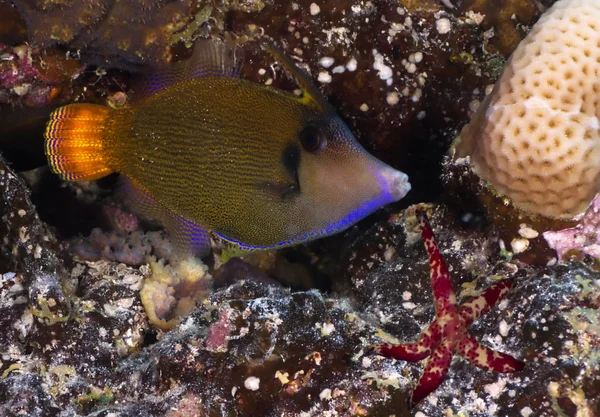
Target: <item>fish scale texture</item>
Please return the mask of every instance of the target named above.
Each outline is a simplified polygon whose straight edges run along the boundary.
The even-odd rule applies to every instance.
[[[529,212],[555,218],[571,218],[585,210],[597,193],[600,177],[600,136],[599,132],[600,94],[600,0],[565,0],[558,2],[546,12],[513,54],[490,96],[483,103],[471,122],[461,133],[461,141],[457,146],[457,156],[470,155],[476,171],[483,179],[490,182],[495,190],[509,197],[517,207]]]

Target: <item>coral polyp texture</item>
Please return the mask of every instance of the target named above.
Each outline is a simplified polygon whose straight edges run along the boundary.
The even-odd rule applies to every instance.
[[[457,158],[469,155],[476,172],[498,192],[510,198],[516,206],[525,211],[553,218],[568,219],[582,213],[590,204],[597,192],[600,178],[600,135],[599,131],[600,93],[600,0],[564,0],[556,3],[544,14],[512,55],[494,89],[480,107],[470,123],[461,132],[456,149]]]

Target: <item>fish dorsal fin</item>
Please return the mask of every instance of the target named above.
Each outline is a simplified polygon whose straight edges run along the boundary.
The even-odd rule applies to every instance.
[[[310,106],[327,113],[334,113],[333,107],[329,104],[320,91],[313,83],[309,76],[304,72],[286,55],[278,48],[274,45],[269,43],[263,43],[264,49],[274,58],[281,63],[284,68],[294,77],[299,86],[302,90],[303,94],[300,100],[304,103]]]
[[[218,77],[239,78],[244,58],[243,50],[235,44],[217,40],[197,39],[192,55],[189,59],[176,62],[148,72],[143,76],[139,86],[136,90],[136,99],[148,97],[172,85],[189,79],[211,77]]]

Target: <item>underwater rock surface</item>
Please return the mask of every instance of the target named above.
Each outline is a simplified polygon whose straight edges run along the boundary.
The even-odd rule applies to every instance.
[[[259,34],[272,39],[311,75],[370,152],[409,174],[414,188],[407,200],[328,240],[245,262],[237,257],[225,263],[207,261],[214,287],[187,317],[181,317],[168,332],[151,324],[139,292],[153,273],[144,256],[170,257],[164,235],[111,208],[110,214],[119,223],[67,247],[72,233],[53,213],[71,194],[91,207],[79,232],[87,236],[94,227],[103,227],[106,207],[115,207],[105,184],[66,185],[49,181],[43,171],[36,171],[39,180],[26,183],[10,168],[31,161],[21,153],[11,153],[10,165],[0,158],[0,415],[73,416],[417,416],[465,415],[474,416],[593,416],[600,408],[600,276],[592,262],[538,267],[511,259],[509,240],[502,252],[496,228],[475,222],[467,223],[448,205],[433,206],[432,225],[460,296],[465,299],[503,277],[516,283],[506,299],[472,326],[471,333],[485,345],[525,360],[526,370],[508,376],[484,371],[456,358],[443,385],[411,411],[406,402],[424,366],[366,354],[368,346],[387,340],[413,341],[434,316],[427,259],[411,208],[399,210],[410,203],[441,198],[440,161],[460,128],[466,123],[497,77],[505,59],[541,13],[537,5],[550,6],[551,1],[504,0],[501,13],[494,13],[492,1],[377,1],[217,2],[209,12],[205,3],[127,1],[109,10],[99,2],[85,3],[102,6],[78,15],[77,2],[56,3],[19,0],[14,2],[28,26],[2,48],[23,76],[14,84],[0,84],[0,101],[16,108],[29,106],[25,95],[16,94],[13,87],[25,83],[45,88],[51,84],[24,65],[14,48],[32,41],[31,57],[39,53],[65,56],[70,76],[53,81],[62,91],[49,105],[76,100],[104,103],[121,91],[129,94],[134,76],[117,69],[187,55],[185,44],[200,34],[227,32],[246,43],[245,77],[280,87],[296,87],[258,46]],[[156,40],[140,53],[118,47],[134,30],[123,31],[123,20],[106,18],[143,3],[146,33],[157,33]],[[76,47],[80,38],[91,49],[67,61],[65,48]],[[74,78],[82,66],[97,65],[99,56],[108,59],[99,72],[94,66]],[[62,214],[62,222],[80,225],[70,209]],[[303,290],[293,292],[272,278],[290,281]],[[326,277],[332,287],[326,293],[314,277]],[[163,308],[180,304],[173,290]],[[2,106],[0,116],[3,126],[13,122]],[[65,36],[52,40],[51,22]],[[35,144],[34,135],[26,135],[22,143]],[[103,30],[111,36],[91,39]],[[81,260],[71,259],[74,246]]]
[[[455,361],[443,386],[409,412],[405,403],[422,365],[364,355],[367,345],[394,337],[410,341],[433,316],[428,267],[422,244],[413,232],[414,220],[409,209],[404,216],[373,226],[348,253],[347,265],[351,286],[346,296],[326,296],[316,291],[291,293],[283,287],[255,280],[239,281],[217,290],[174,329],[164,333],[150,325],[141,303],[138,291],[150,273],[148,266],[131,267],[106,261],[72,263],[62,281],[71,313],[68,322],[53,307],[58,296],[37,292],[34,300],[51,308],[30,309],[32,290],[43,273],[27,271],[27,258],[2,275],[0,313],[2,319],[0,409],[9,416],[24,412],[30,416],[64,415],[169,416],[194,415],[220,416],[337,415],[442,415],[446,409],[469,411],[469,415],[512,415],[540,409],[549,415],[571,412],[583,416],[597,410],[600,336],[600,274],[583,264],[536,269],[501,258],[490,237],[462,230],[445,209],[437,208],[432,220],[443,253],[452,267],[455,284],[465,298],[498,278],[512,278],[517,284],[502,304],[473,325],[472,333],[488,346],[524,358],[527,369],[516,374],[504,375],[480,371],[462,360]],[[3,183],[3,200],[27,195],[22,183]],[[33,246],[52,235],[37,236],[32,228],[29,240]],[[39,261],[44,268],[52,265],[52,258],[46,256]],[[13,245],[27,248],[26,242],[19,241]],[[4,179],[14,175],[5,169]]]
[[[533,409],[532,415],[595,415],[600,406],[597,399],[600,343],[597,322],[600,312],[600,275],[587,265],[580,263],[537,268],[512,260],[506,252],[500,252],[497,237],[461,227],[460,222],[444,208],[437,206],[431,220],[442,253],[451,271],[459,297],[464,300],[502,279],[511,279],[515,285],[503,301],[471,326],[470,333],[484,345],[525,360],[525,370],[512,374],[487,373],[462,360],[455,360],[441,387],[415,407],[412,413],[420,411],[427,415],[443,415],[444,410],[465,411],[472,415],[522,415]],[[433,299],[429,286],[429,266],[415,225],[414,210],[411,206],[400,218],[393,216],[389,223],[376,225],[356,242],[346,265],[346,275],[352,283],[352,294],[361,301],[361,316],[383,329],[377,336],[384,341],[413,342],[434,316]],[[371,362],[373,368],[390,375],[400,365],[396,378],[408,377],[414,384],[423,366],[374,356]]]

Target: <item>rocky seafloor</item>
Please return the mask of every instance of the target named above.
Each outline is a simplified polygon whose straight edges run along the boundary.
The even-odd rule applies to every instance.
[[[481,416],[600,416],[600,276],[597,262],[589,256],[560,257],[565,263],[537,261],[510,253],[510,238],[501,223],[488,221],[482,212],[468,212],[469,202],[459,204],[443,160],[450,144],[494,83],[510,53],[552,1],[517,0],[411,1],[192,1],[96,0],[67,2],[3,0],[0,9],[0,416]],[[245,78],[284,88],[295,89],[293,82],[259,46],[262,39],[273,41],[309,73],[364,146],[379,159],[409,174],[413,189],[404,200],[383,209],[342,234],[299,247],[227,260],[223,253],[203,262],[171,260],[169,239],[156,226],[122,210],[113,194],[114,178],[84,184],[63,184],[44,167],[42,130],[49,112],[58,105],[79,101],[121,105],[139,69],[189,55],[189,47],[198,36],[225,36],[241,43],[246,51]],[[413,341],[434,316],[427,255],[415,226],[414,203],[428,209],[433,227],[461,297],[467,298],[503,277],[515,283],[503,302],[471,326],[471,334],[484,344],[526,361],[525,370],[510,375],[483,371],[456,357],[441,387],[412,409],[407,402],[424,365],[369,355],[368,346],[386,340]],[[533,238],[525,256],[540,242]]]

